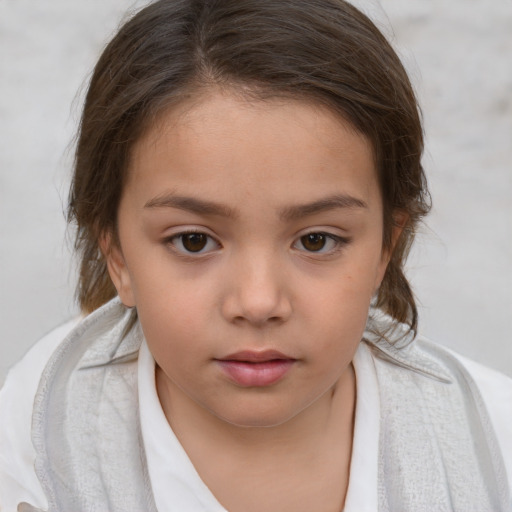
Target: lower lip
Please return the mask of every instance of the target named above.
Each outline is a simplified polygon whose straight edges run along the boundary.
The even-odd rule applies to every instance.
[[[242,361],[228,360],[218,360],[219,365],[228,377],[237,384],[244,387],[262,387],[271,385],[282,379],[290,369],[294,362],[292,359],[277,359],[268,361],[254,363]]]

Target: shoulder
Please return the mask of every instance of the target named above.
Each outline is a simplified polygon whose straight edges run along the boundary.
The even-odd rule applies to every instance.
[[[68,322],[58,327],[50,332],[33,345],[21,360],[12,367],[8,373],[4,384],[0,392],[0,408],[7,403],[14,406],[16,411],[21,411],[25,405],[30,405],[31,410],[33,399],[37,389],[41,375],[50,357],[58,346],[78,322],[79,318]]]
[[[496,460],[496,467],[505,470],[509,485],[512,490],[512,379],[494,370],[487,368],[421,336],[416,336],[405,326],[396,323],[379,310],[373,310],[368,323],[364,338],[372,349],[374,363],[379,379],[379,390],[381,395],[385,395],[388,409],[393,415],[394,407],[402,411],[404,417],[413,417],[413,409],[420,418],[426,408],[433,413],[430,417],[436,420],[441,437],[445,435],[445,426],[465,434],[467,438],[476,442],[472,428],[468,423],[473,418],[479,417],[483,435],[488,437],[490,452],[501,451],[503,464]],[[449,425],[443,424],[447,417],[451,418]],[[417,403],[422,403],[418,410]]]
[[[50,332],[34,345],[26,354],[9,372],[0,393],[0,445],[0,509],[8,511],[16,509],[16,505],[19,501],[40,502],[43,498],[38,481],[35,475],[33,466],[35,455],[31,440],[31,428],[33,404],[43,370],[54,351],[78,322],[78,318],[62,325]]]
[[[451,351],[450,351],[453,356],[457,358],[470,375],[476,384],[484,402],[495,431],[506,463],[508,475],[512,486],[512,378]]]
[[[509,479],[512,484],[512,378],[463,356],[452,350],[424,338],[420,337],[413,343],[419,345],[421,352],[434,353],[440,362],[451,360],[462,369],[466,380],[472,382],[472,387],[467,388],[474,390],[481,398],[497,437],[500,448],[506,463]]]
[[[471,382],[471,386],[465,389],[471,390],[480,397],[473,396],[473,400],[481,401],[486,411],[496,438],[499,450],[502,455],[509,487],[512,491],[512,378],[461,355],[445,347],[420,338],[417,342],[421,345],[428,344],[430,348],[435,347],[436,355],[445,360],[451,359],[455,361],[464,372],[466,382]]]

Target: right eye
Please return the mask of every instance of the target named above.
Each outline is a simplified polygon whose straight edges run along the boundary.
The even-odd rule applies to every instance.
[[[204,254],[217,249],[220,247],[219,243],[210,236],[202,232],[197,232],[193,232],[179,233],[165,240],[166,245],[171,245],[173,249],[181,253],[189,255],[196,254]]]

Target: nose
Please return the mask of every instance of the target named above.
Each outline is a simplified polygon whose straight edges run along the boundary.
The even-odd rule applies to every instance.
[[[286,322],[292,313],[292,305],[290,295],[283,270],[280,263],[266,253],[258,255],[252,255],[233,262],[229,270],[229,276],[225,282],[227,285],[222,307],[223,316],[230,322],[239,323],[246,323],[256,326],[263,326],[270,323],[275,324]]]

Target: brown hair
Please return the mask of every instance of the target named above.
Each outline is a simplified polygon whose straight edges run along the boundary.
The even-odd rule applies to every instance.
[[[422,126],[416,99],[407,75],[399,59],[385,38],[368,18],[343,0],[159,0],[140,11],[122,27],[104,51],[95,68],[87,94],[79,131],[68,216],[77,226],[75,246],[80,258],[80,276],[77,297],[85,313],[96,309],[116,294],[97,241],[102,233],[116,234],[117,211],[133,145],[162,110],[195,90],[213,85],[236,87],[241,86],[262,98],[279,96],[316,101],[336,111],[372,142],[384,205],[384,247],[390,247],[394,211],[407,213],[406,225],[395,247],[377,298],[377,305],[398,321],[407,323],[414,330],[417,324],[417,308],[403,268],[419,219],[429,211],[429,197],[420,160],[423,148]]]

